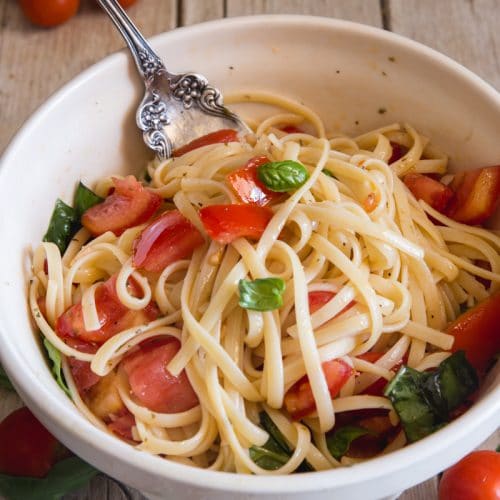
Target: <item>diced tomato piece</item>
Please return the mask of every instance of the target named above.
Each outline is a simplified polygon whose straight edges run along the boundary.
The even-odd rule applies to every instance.
[[[269,162],[269,159],[265,156],[258,156],[249,160],[246,165],[239,169],[234,171],[227,176],[227,181],[238,197],[243,203],[252,204],[260,206],[264,206],[277,199],[281,198],[281,193],[270,191],[258,178],[257,172],[259,166]]]
[[[61,446],[54,436],[40,423],[27,407],[22,407],[9,414],[0,424],[0,473],[16,476],[25,476],[41,478],[46,475],[57,460]]]
[[[173,153],[173,157],[178,157],[183,155],[191,151],[208,145],[220,143],[225,143],[234,142],[238,141],[238,136],[236,131],[231,129],[224,129],[211,133],[198,138],[183,146],[177,149]]]
[[[173,376],[165,367],[180,349],[180,342],[174,337],[164,337],[151,339],[143,343],[137,351],[132,353],[122,360],[122,365],[129,378],[131,391],[138,402],[153,411],[164,413],[175,413],[189,410],[198,404],[198,398],[192,387],[184,370],[177,376]]]
[[[90,343],[102,344],[117,333],[128,328],[154,320],[158,317],[159,311],[156,305],[152,302],[145,309],[137,311],[129,309],[120,302],[116,292],[116,275],[110,278],[95,290],[95,296],[96,308],[100,322],[101,328],[91,331],[86,330],[84,324],[82,306],[80,302],[68,308],[56,321],[56,332],[62,339],[75,338]],[[131,279],[128,286],[133,287]]]
[[[280,130],[288,134],[303,133],[305,132],[298,127],[294,125],[288,125],[284,127],[280,127]]]
[[[307,375],[293,385],[286,393],[284,399],[284,404],[286,409],[294,420],[298,420],[306,416],[315,410],[315,403],[312,391]],[[336,397],[343,386],[354,372],[351,366],[339,359],[334,359],[329,361],[322,363],[322,367],[331,397]]]
[[[423,200],[439,212],[444,213],[453,196],[453,192],[449,187],[434,179],[422,174],[411,173],[404,176],[404,183],[416,198]]]
[[[107,426],[109,430],[118,436],[128,441],[133,441],[132,431],[132,427],[136,425],[135,418],[132,413],[125,409],[122,414],[112,417],[112,420]]]
[[[447,215],[458,222],[474,225],[481,224],[493,215],[500,202],[500,165],[483,168],[457,174],[452,182],[451,187],[456,192],[447,210]]]
[[[384,389],[388,382],[387,380],[381,377],[374,382],[363,391],[363,394],[377,396],[383,396]],[[384,353],[370,352],[365,353],[357,356],[358,358],[371,363],[375,363]],[[396,363],[391,369],[392,372],[396,373],[403,364],[405,357]]]
[[[104,201],[90,208],[84,212],[81,219],[82,225],[85,227],[95,236],[111,231],[118,236],[128,228],[141,224],[145,222],[152,217],[162,202],[162,197],[142,186],[134,176],[130,175],[123,179],[113,178],[114,190]]]
[[[309,310],[311,314],[318,310],[332,299],[336,294],[332,292],[328,291],[312,291],[308,293]],[[346,311],[350,308],[355,305],[355,301],[351,301],[339,314],[340,314]]]
[[[68,357],[68,363],[74,380],[78,390],[81,395],[85,393],[98,382],[102,378],[91,370],[90,362],[79,360],[73,357]],[[69,346],[81,352],[95,354],[98,349],[98,345],[92,343],[84,342],[75,338],[66,338],[65,341]]]
[[[494,357],[500,350],[500,292],[497,292],[490,297],[464,313],[448,326],[447,333],[453,335],[455,339],[452,349],[453,353],[460,350],[464,351],[469,362],[480,372],[484,372]]]
[[[190,257],[195,249],[204,243],[204,239],[202,235],[194,225],[177,210],[171,210],[165,212],[145,228],[134,242],[133,249],[133,263],[134,267],[156,272],[160,272],[171,263],[184,258]]]
[[[205,207],[200,210],[200,216],[203,224],[210,238],[221,243],[227,244],[239,237],[248,237],[254,239],[259,239],[273,216],[273,212],[269,208],[252,205],[236,205],[214,205]]]
[[[408,148],[398,143],[391,141],[390,142],[392,149],[392,154],[388,162],[388,164],[392,164],[400,159],[408,152]]]
[[[363,207],[367,213],[371,212],[377,207],[380,202],[380,195],[377,191],[377,193],[372,192],[367,195],[367,196],[363,202]]]

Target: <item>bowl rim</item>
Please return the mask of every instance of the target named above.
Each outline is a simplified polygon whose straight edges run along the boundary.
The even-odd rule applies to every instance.
[[[163,459],[145,452],[138,452],[126,443],[100,430],[55,397],[53,389],[45,386],[35,376],[31,381],[17,375],[23,371],[15,369],[23,364],[22,356],[16,356],[16,349],[9,349],[9,338],[3,317],[0,313],[0,338],[2,342],[0,361],[13,381],[15,387],[19,388],[37,414],[50,417],[50,423],[55,428],[61,428],[75,440],[83,442],[94,451],[115,459],[145,474],[208,489],[250,493],[306,493],[324,489],[334,485],[344,487],[371,481],[383,475],[393,474],[431,459],[439,448],[443,449],[464,438],[473,430],[478,430],[496,414],[500,414],[500,386],[495,389],[460,417],[432,435],[394,452],[348,467],[288,476],[286,481],[281,480],[284,476],[246,476],[243,484],[240,474],[198,469],[193,475],[193,467]],[[149,39],[153,47],[165,43],[173,43],[194,31],[201,33],[214,30],[256,25],[265,22],[280,26],[314,26],[341,32],[350,31],[359,36],[392,43],[427,59],[441,64],[477,89],[498,106],[500,114],[500,95],[493,87],[471,71],[447,56],[422,44],[395,33],[371,26],[344,20],[316,16],[279,14],[225,18],[176,29],[159,34]],[[2,180],[18,147],[53,109],[70,94],[103,71],[131,61],[125,48],[98,61],[71,80],[45,100],[14,135],[0,159],[0,192],[2,188]],[[408,486],[422,479],[415,471],[416,480]]]

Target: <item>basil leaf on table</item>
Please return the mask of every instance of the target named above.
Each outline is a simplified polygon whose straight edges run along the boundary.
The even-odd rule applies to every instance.
[[[70,398],[72,397],[71,393],[64,378],[62,371],[62,360],[60,351],[54,346],[50,342],[47,338],[44,337],[43,344],[47,352],[49,358],[52,364],[52,373],[57,383]]]
[[[11,391],[15,391],[15,390],[2,366],[0,366],[0,387],[7,390]]]
[[[43,241],[56,243],[62,255],[66,249],[75,231],[75,227],[79,222],[79,218],[75,210],[61,200],[57,198],[51,217],[47,231],[43,238]]]
[[[239,296],[240,294],[239,304],[242,308],[260,311],[268,311],[276,309],[283,305],[283,300],[282,295],[285,290],[285,282],[280,278],[264,278],[251,281],[243,279],[239,281]]]
[[[345,426],[333,431],[327,436],[326,441],[329,452],[334,458],[338,460],[347,453],[352,442],[359,437],[372,433],[370,431],[362,427],[352,426]]]
[[[387,386],[384,393],[391,401],[399,417],[408,440],[414,442],[434,432],[443,426],[450,418],[450,413],[462,404],[479,386],[477,373],[467,360],[463,351],[457,351],[444,361],[434,370],[430,372],[419,372],[406,366],[401,367],[397,374]]]
[[[9,500],[59,500],[64,495],[79,488],[87,483],[98,471],[88,464],[77,457],[73,457],[62,460],[54,465],[45,478],[35,478],[0,474],[0,492]]]
[[[80,182],[75,193],[74,202],[74,208],[79,221],[83,213],[90,208],[95,205],[105,200],[99,196]]]
[[[305,183],[309,176],[308,172],[302,164],[291,160],[285,160],[287,161],[273,162],[268,162],[258,167],[257,172],[258,179],[269,189],[276,192],[286,192],[299,187]]]

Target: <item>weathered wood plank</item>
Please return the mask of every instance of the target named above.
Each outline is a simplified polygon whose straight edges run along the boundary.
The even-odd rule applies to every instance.
[[[382,23],[379,0],[316,0],[312,1],[304,0],[227,0],[227,17],[254,14],[302,14],[326,16],[355,21],[380,27]]]
[[[24,18],[17,3],[9,0],[0,0],[0,107],[2,115],[0,122],[0,152],[4,149],[8,141],[33,110],[37,107],[52,93],[80,72],[105,56],[123,47],[124,42],[107,17],[93,2],[83,2],[78,15],[66,23],[56,28],[48,30],[33,27]],[[129,13],[142,31],[148,36],[176,27],[177,11],[177,2],[173,0],[145,0],[138,3],[129,9]]]
[[[448,55],[473,71],[500,90],[500,32],[498,28],[500,24],[500,0],[458,0],[450,1],[420,0],[387,0],[389,26],[392,31],[405,35],[432,47]]]
[[[183,0],[181,3],[180,25],[186,26],[211,20],[223,18],[224,16],[224,0]]]

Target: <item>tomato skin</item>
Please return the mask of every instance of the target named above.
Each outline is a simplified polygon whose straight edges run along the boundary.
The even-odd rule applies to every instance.
[[[466,456],[456,464],[445,471],[439,484],[439,500],[496,500],[500,499],[500,453],[493,451],[483,450],[481,451],[474,451]]]
[[[101,326],[98,330],[86,331],[84,324],[82,307],[81,303],[75,304],[66,310],[56,321],[56,332],[62,339],[75,338],[88,343],[102,344],[117,333],[127,328],[154,320],[158,317],[159,311],[155,303],[150,303],[145,309],[137,311],[130,310],[121,303],[116,293],[116,275],[114,275],[96,289],[95,294],[96,307]]]
[[[315,409],[315,403],[312,390],[306,374],[290,388],[285,395],[284,400],[284,406],[294,420],[299,420],[313,412]],[[322,367],[331,397],[335,398],[343,386],[354,372],[351,366],[338,358],[322,363]]]
[[[133,441],[132,431],[132,427],[135,426],[135,418],[132,413],[125,409],[121,414],[113,417],[111,422],[107,426],[109,430],[118,436],[128,441]]]
[[[164,213],[145,228],[134,242],[133,247],[133,263],[134,267],[156,272],[160,272],[171,263],[184,258],[190,257],[196,248],[204,243],[204,239],[202,235],[194,225],[177,210],[171,210]]]
[[[90,362],[79,360],[73,357],[68,357],[68,363],[75,383],[80,394],[81,395],[85,394],[88,390],[98,383],[101,378],[90,369]],[[81,352],[95,354],[98,349],[98,345],[93,343],[84,342],[74,338],[68,338],[64,340],[69,346]]]
[[[423,200],[439,212],[444,213],[450,202],[453,197],[453,192],[449,187],[434,179],[422,174],[411,173],[404,176],[404,183],[416,198]]]
[[[281,198],[281,193],[274,192],[268,189],[258,178],[257,172],[259,166],[269,162],[269,159],[265,156],[257,156],[249,160],[243,167],[232,172],[226,177],[229,184],[238,197],[241,202],[248,204],[252,204],[260,206],[265,206],[277,199]]]
[[[480,373],[485,371],[493,357],[500,351],[500,290],[485,300],[461,315],[447,327],[447,333],[454,336],[455,340],[452,347],[452,351],[464,350],[468,360]]]
[[[46,475],[57,460],[60,445],[56,439],[36,418],[27,407],[22,407],[9,414],[0,424],[0,473],[16,476],[25,476],[41,478]]]
[[[80,2],[79,0],[18,0],[21,8],[25,16],[34,24],[38,26],[47,28],[56,26],[65,22],[75,15],[78,10]]]
[[[333,292],[327,291],[312,291],[308,293],[309,310],[311,314],[318,310],[324,305],[330,301],[335,295]]]
[[[213,205],[202,208],[199,213],[204,227],[211,239],[226,244],[240,237],[248,237],[254,239],[259,239],[273,216],[273,212],[269,208],[252,205],[236,205]]]
[[[459,222],[473,225],[482,224],[494,213],[500,202],[500,166],[487,167],[457,174],[452,182],[451,187],[455,191],[455,195],[447,211],[447,215],[451,218]]]
[[[173,376],[165,367],[180,349],[180,343],[174,336],[165,338],[154,338],[143,343],[138,350],[128,355],[121,363],[129,378],[131,391],[137,401],[151,410],[162,413],[173,413],[182,412],[192,408],[198,404],[198,398],[191,385],[184,370],[177,376]]]
[[[108,231],[112,231],[115,235],[119,235],[129,228],[143,223],[150,219],[159,207],[162,201],[161,196],[143,187],[134,176],[130,175],[123,179],[113,178],[114,190],[104,201],[86,210],[81,219],[82,225],[86,227],[95,237]]]
[[[217,131],[200,137],[181,147],[174,150],[173,155],[174,157],[178,157],[183,155],[193,150],[209,145],[219,143],[225,143],[234,142],[238,141],[238,136],[236,131],[231,129],[224,129]]]

